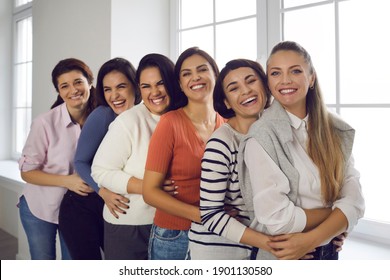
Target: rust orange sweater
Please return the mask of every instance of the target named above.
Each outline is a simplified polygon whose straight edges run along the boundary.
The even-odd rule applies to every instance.
[[[179,186],[179,193],[175,198],[186,203],[199,206],[200,193],[201,160],[204,154],[205,144],[198,134],[194,126],[182,108],[177,110],[169,112],[161,116],[160,120],[153,134],[150,142],[146,164],[146,170],[162,173],[166,174],[166,178],[175,181],[175,185]],[[190,220],[169,214],[157,208],[154,221],[157,226],[168,229],[179,230],[188,230],[191,224]],[[217,114],[215,130],[225,121],[221,116]]]

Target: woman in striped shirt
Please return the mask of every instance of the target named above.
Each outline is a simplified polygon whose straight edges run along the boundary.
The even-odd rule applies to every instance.
[[[200,206],[202,225],[193,223],[189,234],[189,254],[192,259],[249,259],[252,246],[268,249],[267,245],[268,237],[247,227],[250,219],[239,189],[237,167],[237,157],[240,140],[248,131],[252,123],[256,121],[261,113],[270,104],[270,94],[266,86],[266,76],[262,67],[256,62],[238,58],[227,63],[217,79],[213,96],[214,108],[222,116],[228,119],[228,122],[215,131],[207,143],[202,162],[200,201]]]

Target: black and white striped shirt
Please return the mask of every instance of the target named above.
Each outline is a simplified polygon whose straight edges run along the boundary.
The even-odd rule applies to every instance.
[[[200,208],[203,225],[192,223],[191,229],[189,233],[191,259],[198,259],[200,252],[204,252],[205,258],[214,259],[240,259],[247,258],[252,247],[238,243],[240,240],[245,229],[249,223],[249,219],[239,187],[238,181],[237,164],[237,158],[239,143],[243,135],[234,130],[229,124],[226,123],[215,131],[208,142],[205,151],[202,161],[202,167],[200,193]],[[238,216],[233,217],[228,214],[229,210],[234,210],[238,211]]]

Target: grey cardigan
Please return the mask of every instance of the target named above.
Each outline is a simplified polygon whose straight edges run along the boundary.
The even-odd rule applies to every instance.
[[[240,186],[241,192],[252,222],[254,219],[254,210],[252,190],[248,169],[245,164],[244,159],[244,155],[246,143],[249,138],[254,138],[264,149],[271,158],[286,176],[288,178],[290,186],[290,191],[288,195],[291,201],[295,204],[297,199],[297,193],[299,181],[299,175],[293,164],[293,160],[287,144],[293,141],[293,134],[290,123],[290,119],[285,110],[277,100],[274,100],[272,104],[263,114],[260,119],[255,122],[251,127],[248,133],[240,143],[238,158],[238,169]],[[342,140],[342,149],[347,162],[351,155],[355,132],[354,129],[334,114],[329,115],[333,122],[335,129],[337,129]],[[266,252],[262,252],[264,260],[274,256]]]

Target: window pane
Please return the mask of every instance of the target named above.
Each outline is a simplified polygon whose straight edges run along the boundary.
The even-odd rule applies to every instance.
[[[216,59],[219,67],[223,67],[229,60],[234,59],[241,58],[245,58],[253,60],[256,60],[257,52],[256,53],[257,48],[256,23],[256,18],[246,20],[238,21],[225,24],[217,25],[216,30]]]
[[[390,37],[389,32],[380,32],[379,29],[386,26],[390,26],[390,17],[387,15],[390,8],[390,2],[386,0],[372,0],[368,5],[367,1],[360,0],[340,2],[340,78],[341,102],[346,103],[390,103],[390,93],[386,90],[389,77],[388,67],[390,64],[390,55],[388,45]],[[362,15],[365,15],[365,20],[362,20]]]
[[[310,54],[318,75],[318,79],[324,94],[325,103],[334,104],[336,101],[336,92],[335,37],[334,28],[335,30],[335,21],[333,9],[333,5],[322,6],[293,11],[288,12],[284,14],[284,40],[290,40],[295,41],[302,45]]]
[[[181,37],[181,52],[185,50],[190,47],[196,46],[207,52],[209,54],[214,57],[214,52],[213,27],[204,27],[206,28],[202,28],[191,30],[185,31],[180,33]]]
[[[216,0],[216,21],[218,22],[232,19],[256,14],[256,0],[245,0],[244,5],[242,1],[232,0]]]
[[[32,60],[32,17],[29,17],[22,20],[18,21],[16,26],[17,40],[17,42],[16,63],[30,61]]]
[[[284,8],[288,8],[302,5],[311,4],[325,1],[323,0],[284,0]]]
[[[181,0],[181,21],[180,19],[181,24],[180,28],[183,28],[181,29],[213,23],[213,0],[195,0],[197,1],[189,0]]]
[[[28,63],[24,63],[16,65],[15,66],[16,75],[15,76],[15,88],[16,94],[15,103],[16,107],[31,107],[32,87],[32,63],[30,62]]]
[[[366,203],[366,207],[365,218],[383,221],[390,222],[390,205],[389,201],[390,193],[390,179],[388,175],[388,160],[390,157],[390,130],[384,128],[388,127],[388,121],[390,118],[390,108],[359,108],[349,109],[341,109],[342,117],[356,129],[355,141],[353,151],[356,168],[361,172],[361,183]]]
[[[32,0],[15,0],[15,7],[17,7],[21,6],[30,2],[32,2]]]
[[[24,109],[16,109],[15,112],[15,124],[16,151],[17,153],[21,153],[24,145],[27,138],[31,123],[31,108],[26,109],[22,108]]]

